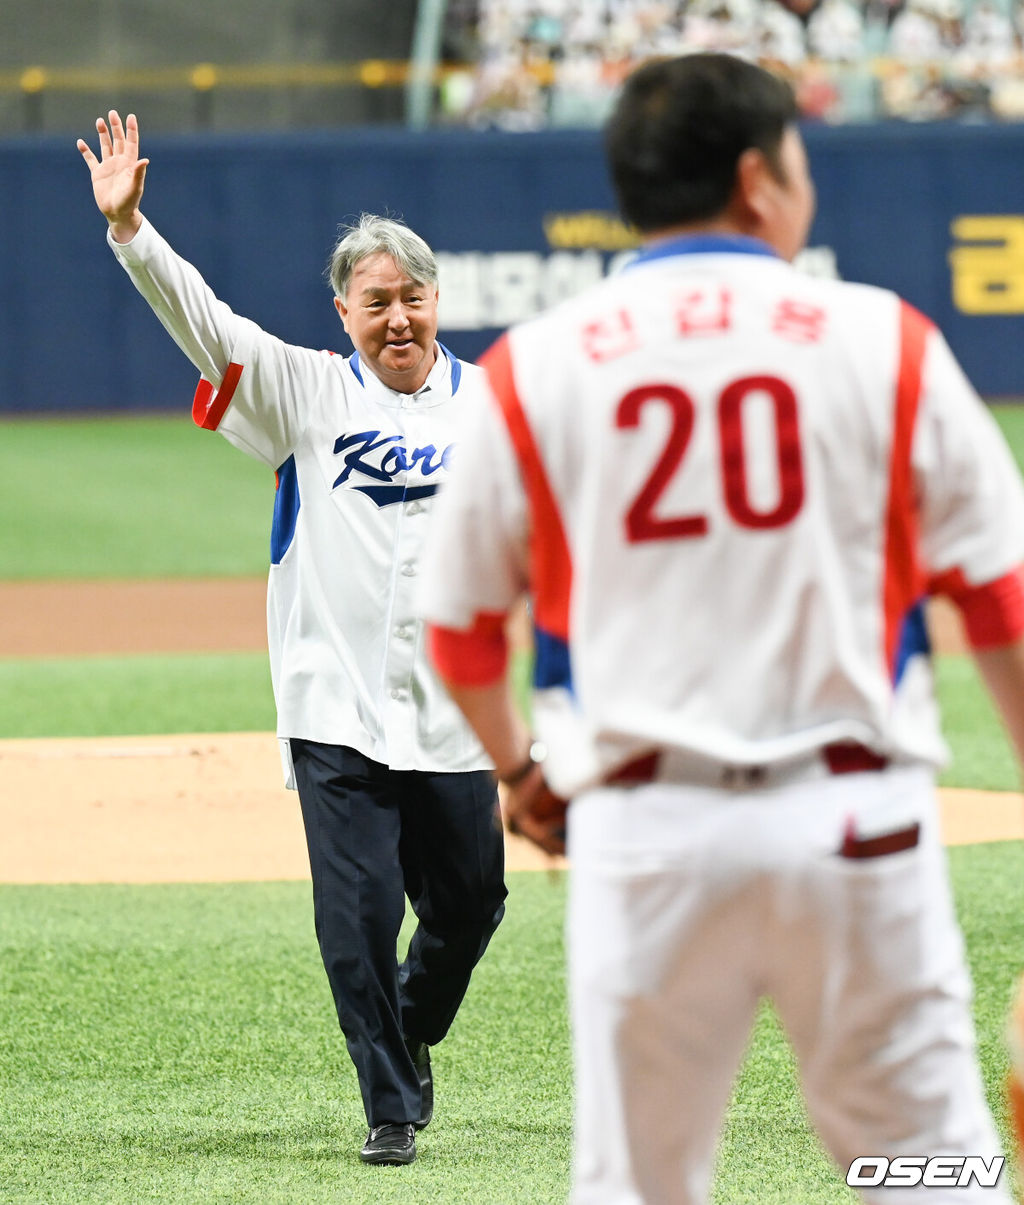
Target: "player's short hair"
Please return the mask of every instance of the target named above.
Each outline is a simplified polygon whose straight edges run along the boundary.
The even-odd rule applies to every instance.
[[[726,207],[733,189],[738,160],[744,151],[755,147],[763,152],[770,167],[780,180],[786,179],[780,161],[780,145],[786,128],[797,121],[798,109],[792,89],[785,81],[746,61],[725,53],[700,53],[651,62],[637,69],[627,80],[604,130],[605,148],[612,179],[623,216],[643,233],[714,217]]]
[[[327,274],[336,296],[344,302],[355,266],[368,256],[383,252],[391,256],[401,271],[417,284],[436,287],[438,282],[438,268],[434,253],[426,242],[401,221],[364,212],[355,223],[341,227],[340,235],[329,259]]]

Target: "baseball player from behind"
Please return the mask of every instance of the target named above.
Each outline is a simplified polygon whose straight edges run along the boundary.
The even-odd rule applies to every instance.
[[[791,89],[768,72],[731,56],[699,54],[645,65],[628,80],[606,131],[606,149],[624,216],[644,234],[644,248],[624,273],[505,335],[484,357],[493,403],[476,415],[431,534],[432,563],[420,596],[436,665],[510,785],[509,819],[548,850],[561,847],[558,798],[566,798],[571,879],[568,934],[576,1083],[574,1203],[689,1205],[706,1201],[722,1115],[760,998],[771,997],[797,1054],[810,1117],[841,1170],[863,1155],[1001,1157],[977,1066],[968,976],[937,826],[934,773],[945,757],[934,702],[922,605],[929,590],[946,590],[961,607],[979,662],[1019,749],[1024,753],[1024,487],[998,430],[933,325],[889,291],[803,276],[788,263],[804,243],[815,203]],[[503,618],[523,590],[532,594],[537,641],[532,725],[548,756],[539,763],[506,682]],[[925,1193],[931,1202],[1009,1201],[1005,1187],[974,1184]],[[902,1191],[865,1189],[864,1198],[896,1204]]]
[[[276,471],[278,483],[271,538],[268,626],[272,676],[286,777],[298,790],[311,863],[317,936],[341,1025],[357,1073],[370,1132],[359,1154],[369,1164],[406,1164],[416,1158],[415,1130],[427,1125],[434,1110],[430,1048],[445,1036],[504,908],[503,851],[494,780],[486,754],[428,666],[411,599],[434,495],[447,476],[453,444],[466,415],[481,403],[481,370],[463,364],[437,343],[437,267],[429,246],[401,223],[367,215],[338,241],[330,264],[336,307],[356,350],[349,359],[282,343],[217,300],[195,269],[176,255],[139,211],[147,160],[140,159],[137,122],[98,121],[100,160],[82,140],[77,144],[91,170],[95,200],[109,222],[108,243],[138,289],[203,377],[192,409],[195,420]],[[419,922],[401,966],[395,954],[407,893]]]

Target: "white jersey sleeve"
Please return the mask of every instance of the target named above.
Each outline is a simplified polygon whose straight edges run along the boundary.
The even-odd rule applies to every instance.
[[[506,614],[527,588],[526,507],[518,463],[509,440],[508,430],[492,393],[485,388],[486,401],[474,408],[458,448],[456,460],[458,467],[442,494],[427,545],[425,561],[429,569],[418,607],[425,617],[457,630],[470,627],[478,613]],[[441,587],[444,582],[462,582],[468,585],[462,597],[447,596]]]
[[[1021,562],[1024,506],[1016,464],[993,416],[967,380],[939,331],[931,330],[923,362],[921,399],[912,455],[921,503],[921,554],[931,576],[936,577],[958,570],[971,586],[995,580]]]
[[[303,428],[303,405],[316,391],[318,378],[322,378],[324,353],[290,345],[262,330],[256,323],[238,315],[216,297],[196,268],[175,252],[147,219],[130,244],[118,244],[108,235],[108,242],[120,263],[176,343],[198,369],[204,381],[197,393],[194,417],[199,425],[219,430],[233,444],[276,470],[292,452]]]

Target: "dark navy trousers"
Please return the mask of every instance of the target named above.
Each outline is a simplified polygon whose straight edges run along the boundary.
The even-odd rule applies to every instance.
[[[291,739],[290,744],[311,865],[316,933],[343,1034],[356,1069],[368,1124],[415,1121],[420,1111],[420,1084],[404,1040],[437,1044],[446,1035],[466,992],[472,972],[504,914],[504,850],[494,777],[488,772],[440,773],[392,770],[347,747]],[[397,944],[408,895],[418,923],[403,962],[398,963]]]

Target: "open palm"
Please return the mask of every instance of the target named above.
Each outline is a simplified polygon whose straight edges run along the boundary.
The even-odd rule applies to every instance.
[[[131,222],[137,213],[143,190],[148,159],[139,159],[139,136],[137,120],[133,114],[129,114],[123,126],[117,111],[110,111],[108,125],[101,117],[96,123],[100,149],[99,160],[84,140],[78,139],[77,146],[90,170],[95,200],[98,207],[112,224]]]

